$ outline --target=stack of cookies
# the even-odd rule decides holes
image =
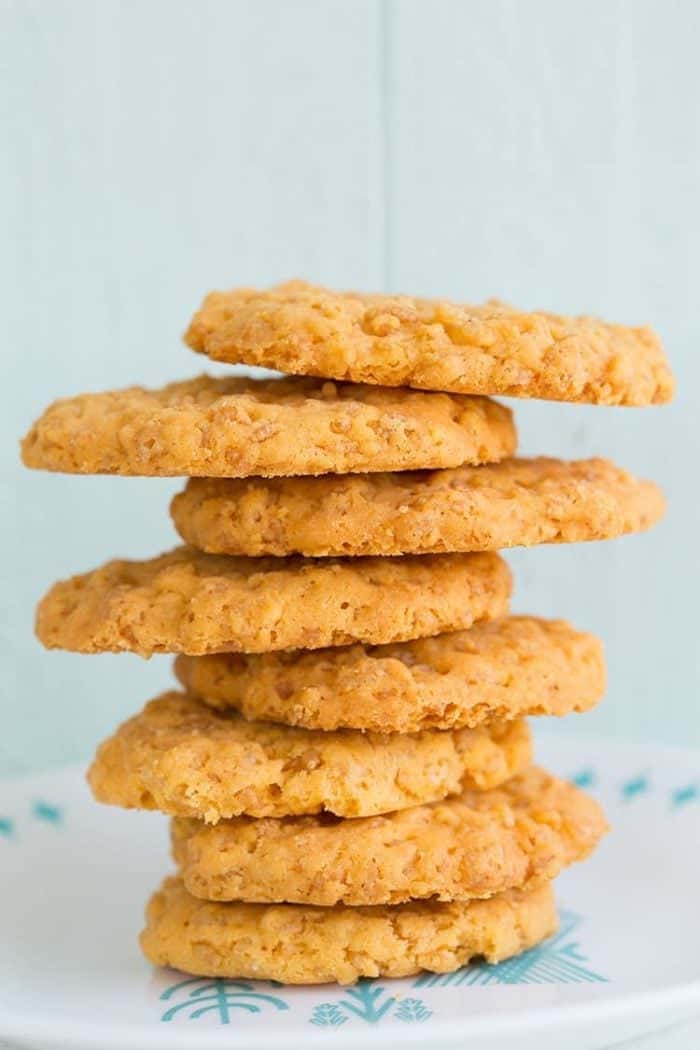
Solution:
[[[588,856],[607,828],[595,801],[533,764],[527,717],[590,710],[604,693],[605,668],[600,642],[564,622],[508,614],[512,578],[498,548],[610,538],[650,527],[663,513],[663,497],[655,484],[637,480],[608,460],[515,459],[516,437],[510,411],[484,394],[639,406],[670,400],[674,383],[659,343],[651,331],[541,313],[521,314],[497,302],[475,307],[398,297],[338,294],[296,282],[265,292],[247,290],[209,295],[186,333],[190,347],[218,361],[274,368],[294,375],[273,379],[201,377],[150,391],[139,387],[58,401],[36,422],[22,444],[25,465],[59,472],[190,477],[171,514],[185,545],[147,561],[116,561],[52,587],[39,606],[36,632],[45,646],[80,652],[172,653],[181,688],[154,699],[100,746],[88,777],[98,801],[170,814],[177,876],[166,879],[149,903],[142,947],[149,960],[197,974],[306,983],[453,970],[477,955],[494,962],[528,949],[554,931],[556,918],[551,882],[563,868]]]

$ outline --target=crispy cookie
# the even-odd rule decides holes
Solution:
[[[170,506],[176,528],[186,542],[211,553],[258,556],[300,554],[308,556],[389,555],[491,550],[517,546],[607,539],[648,528],[664,514],[664,498],[656,484],[639,480],[605,459],[570,462],[539,458],[506,460],[501,463],[432,472],[375,474],[275,479],[192,479]]]
[[[470,630],[444,634],[433,638],[375,647],[357,645],[307,653],[303,651],[249,656],[228,654],[205,657],[179,657],[175,665],[177,676],[187,689],[215,708],[237,708],[247,719],[261,719],[320,730],[360,729],[386,733],[471,727],[527,715],[563,715],[592,708],[602,696],[605,688],[605,663],[601,641],[589,634],[577,631],[566,622],[514,616],[474,625]]]
[[[145,927],[139,942],[149,962],[202,976],[272,980],[289,984],[352,983],[361,978],[408,976],[426,970],[442,973],[453,971],[478,956],[493,964],[532,947],[556,931],[557,921],[553,892],[549,883],[528,892],[513,891],[485,900],[450,903],[427,901],[392,906],[324,908],[290,904],[259,904],[202,901],[188,894],[180,879],[168,877],[148,902]]]
[[[528,766],[531,756],[530,733],[524,720],[474,729],[383,735],[348,730],[329,733],[243,720],[236,712],[220,713],[183,694],[169,692],[152,701],[100,746],[88,776],[96,800],[129,808],[157,809],[174,816],[195,817],[211,823],[242,814],[254,817],[279,817],[327,812],[344,817],[367,816],[441,799],[466,789],[495,787]]]
[[[215,378],[204,376],[153,390],[136,387],[55,401],[32,427],[22,442],[22,458],[27,467],[81,474],[242,477],[434,468],[497,460],[513,453],[516,441],[510,410],[488,399],[441,394],[423,395],[405,390],[389,390],[299,378],[262,380],[245,377]]]
[[[599,804],[572,785],[533,767],[496,790],[465,793],[450,799],[377,816],[346,820],[315,816],[264,820],[241,817],[210,827],[197,820],[175,819],[172,823],[173,853],[188,892],[202,899],[267,903],[289,902],[324,906],[397,904],[413,899],[432,898],[444,901],[483,898],[515,888],[528,889],[556,877],[564,867],[588,857],[607,828]]]
[[[495,300],[476,306],[404,296],[337,292],[295,281],[264,291],[245,289],[208,294],[184,337],[189,346],[215,360],[265,366],[291,373],[353,380],[357,382],[474,394],[493,394],[564,401],[636,406],[670,401],[674,392],[674,379],[659,340],[650,328],[610,324],[591,317],[567,317],[540,311],[524,313]]]
[[[146,655],[159,651],[197,655],[221,652],[265,652],[291,648],[310,649],[360,642],[374,644],[403,640],[471,626],[474,621],[507,612],[512,580],[504,560],[492,553],[312,561],[298,557],[287,559],[253,559],[208,555],[184,546],[148,561],[112,561],[98,569],[55,584],[38,604],[36,634],[46,647],[87,653],[131,651]]]

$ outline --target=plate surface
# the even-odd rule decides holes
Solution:
[[[71,769],[0,784],[0,1038],[21,1046],[158,1050],[233,1048],[265,1050],[396,1046],[510,1048],[566,1047],[571,1050],[601,1047],[675,1022],[700,1011],[700,969],[697,889],[700,884],[700,755],[696,752],[578,740],[540,733],[537,755],[543,765],[582,784],[602,801],[614,829],[592,860],[566,873],[558,882],[561,923],[559,932],[543,946],[498,967],[470,966],[450,975],[364,982],[350,989],[327,985],[301,989],[263,982],[195,980],[173,971],[152,969],[140,956],[136,943],[145,900],[168,869],[166,819],[156,814],[129,813],[97,806],[89,796],[81,770]]]

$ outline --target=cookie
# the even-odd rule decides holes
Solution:
[[[639,480],[603,458],[568,463],[556,459],[509,459],[497,464],[421,473],[387,473],[280,479],[193,479],[172,501],[171,512],[176,528],[186,542],[211,553],[258,556],[300,554],[308,556],[387,555],[493,550],[515,546],[608,539],[651,527],[664,513],[664,497],[655,483]]]
[[[487,399],[442,394],[422,395],[406,390],[388,390],[298,378],[262,380],[245,377],[215,378],[204,376],[153,390],[137,387],[95,394],[86,394],[53,403],[33,426],[22,442],[22,458],[27,467],[81,474],[242,477],[434,468],[497,460],[513,453],[516,441],[510,410]]]
[[[385,735],[346,731],[327,733],[245,720],[234,712],[220,713],[183,694],[169,692],[152,701],[100,746],[87,777],[96,800],[136,809],[158,809],[172,816],[195,817],[211,823],[234,816],[273,817],[325,813],[346,817],[369,816],[435,800],[466,789],[495,787],[528,766],[531,758],[530,734],[526,722],[517,721],[473,729]]]
[[[139,942],[149,962],[208,977],[272,980],[287,984],[352,983],[361,978],[403,977],[427,970],[446,974],[479,956],[494,964],[535,946],[556,930],[557,919],[553,893],[549,884],[527,892],[513,891],[485,900],[449,903],[429,901],[390,906],[324,908],[290,904],[260,904],[201,901],[187,893],[180,879],[168,877],[148,902],[145,927]]]
[[[341,293],[295,281],[264,291],[245,289],[208,294],[184,337],[191,348],[219,361],[260,365],[295,374],[322,376],[390,387],[403,386],[468,394],[492,394],[601,404],[636,406],[667,402],[674,394],[674,379],[659,340],[650,328],[612,324],[590,317],[568,317],[541,311],[522,312],[495,300],[477,306],[403,296]]]
[[[503,614],[507,610],[512,580],[506,564],[494,553],[441,555],[394,559],[376,558],[333,560],[232,558],[205,554],[183,546],[148,561],[113,561],[96,570],[55,584],[38,605],[36,635],[46,647],[87,653],[131,651],[146,655],[159,651],[197,655],[221,652],[262,652],[289,649],[311,649],[356,643],[380,644],[469,627],[474,621]]]
[[[564,621],[550,621],[521,615],[473,625],[470,630],[443,634],[432,638],[375,647],[357,645],[307,653],[303,651],[260,655],[227,654],[204,657],[178,657],[175,666],[177,676],[187,690],[217,709],[237,708],[248,719],[261,719],[317,730],[360,729],[386,733],[469,727],[529,715],[563,715],[592,708],[603,695],[605,687],[605,666],[602,643],[592,635],[578,631]]]
[[[172,823],[173,854],[188,892],[202,899],[267,903],[289,902],[322,906],[398,904],[412,899],[463,900],[488,897],[515,888],[528,889],[556,877],[567,866],[588,856],[608,827],[598,804],[572,785],[534,767],[497,789],[485,792],[469,792],[441,801],[372,817],[343,820],[320,815],[281,819],[236,818],[210,827],[197,820],[175,819]]]

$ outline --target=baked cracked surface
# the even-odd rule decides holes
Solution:
[[[608,539],[649,528],[664,514],[664,497],[655,483],[638,479],[609,461],[600,458],[572,462],[545,458],[509,459],[497,464],[437,471],[271,479],[193,479],[172,501],[171,512],[176,528],[186,542],[211,553],[282,556],[297,553],[308,556],[391,555],[490,550],[547,543],[565,543]]]
[[[209,827],[200,821],[175,819],[172,823],[173,854],[188,891],[201,899],[269,903],[290,902],[322,906],[398,904],[413,899],[461,900],[484,898],[515,888],[526,889],[553,879],[567,866],[588,857],[608,827],[599,805],[576,787],[534,766],[499,788],[484,792],[469,791],[446,800],[371,817],[338,820],[320,816],[277,819],[236,818]]]
[[[302,651],[260,655],[225,654],[206,657],[179,657],[175,665],[177,676],[187,689],[215,708],[236,708],[248,719],[261,719],[320,730],[355,728],[385,733],[468,727],[529,715],[561,715],[588,710],[600,700],[605,690],[605,662],[601,640],[564,622],[524,616],[512,616],[476,624],[468,630],[393,645],[340,647],[311,653]]]
[[[212,823],[235,816],[270,817],[324,813],[346,817],[369,816],[440,799],[468,788],[484,790],[497,786],[528,767],[531,759],[530,732],[524,720],[473,729],[382,735],[347,730],[329,733],[243,720],[236,712],[220,713],[181,693],[169,692],[155,699],[101,744],[87,776],[96,800],[128,808],[157,809],[172,816],[194,817]]]
[[[584,316],[570,317],[542,311],[524,312],[493,299],[479,306],[405,296],[338,292],[296,280],[265,290],[247,288],[208,294],[184,337],[189,346],[215,360],[264,366],[290,373],[353,380],[357,382],[474,394],[489,394],[614,405],[640,406],[670,401],[674,392],[674,379],[658,337],[650,327],[631,327]]]
[[[445,974],[466,964],[471,958],[482,957],[493,964],[532,947],[556,931],[557,919],[553,893],[549,884],[528,892],[513,891],[485,900],[455,903],[421,902],[366,908],[338,906],[327,908],[288,904],[274,905],[201,901],[187,893],[180,879],[168,877],[148,902],[145,928],[139,941],[146,958],[155,965],[169,966],[200,976],[273,980],[289,984],[352,983],[361,978],[408,976],[426,970]]]
[[[290,649],[312,649],[360,642],[378,644],[469,627],[476,620],[498,616],[507,611],[512,582],[506,563],[494,553],[441,555],[394,559],[376,558],[333,560],[239,558],[204,554],[189,547],[181,547],[147,561],[114,560],[93,571],[54,584],[37,606],[36,633],[43,646],[85,653],[131,651],[146,655],[160,651],[198,655],[221,652],[263,652]]]
[[[82,474],[245,477],[433,468],[497,460],[513,453],[517,438],[508,408],[487,399],[445,394],[422,395],[408,390],[394,390],[302,378],[261,380],[245,377],[217,378],[202,376],[156,389],[137,387],[79,396],[54,402],[32,426],[22,442],[22,460],[27,467]]]

